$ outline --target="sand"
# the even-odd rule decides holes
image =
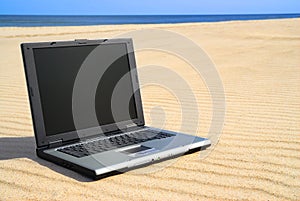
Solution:
[[[207,200],[300,200],[300,55],[300,19],[286,19],[282,20],[179,24],[70,27],[4,28],[0,28],[0,183],[0,200]],[[155,28],[162,30],[167,30],[181,34],[197,43],[209,56],[214,63],[224,86],[226,101],[226,112],[224,126],[217,145],[207,150],[208,156],[201,159],[198,152],[172,161],[169,166],[147,174],[141,174],[130,172],[96,181],[91,180],[79,174],[38,158],[35,154],[35,144],[22,60],[19,46],[22,42],[68,40],[79,38],[107,38],[130,31],[146,29]],[[174,55],[152,50],[146,50],[137,53],[138,66],[154,64],[172,69],[188,81],[198,101],[199,117],[200,122],[198,131],[192,134],[206,137],[212,116],[212,102],[208,89],[200,76],[196,75],[187,63]],[[154,85],[142,88],[142,93],[146,122],[155,126],[155,119],[162,118],[161,113],[152,107],[157,105],[164,109],[166,118],[165,128],[175,130],[180,130],[181,115],[178,101],[170,91]],[[157,71],[141,76],[141,84],[147,77],[164,76]],[[180,92],[180,87],[165,75],[165,79]],[[162,45],[166,38],[158,38],[157,42]],[[190,116],[194,115],[193,110],[188,110]],[[189,105],[188,97],[183,103]],[[187,48],[182,51],[192,51]],[[149,116],[152,110],[152,120]],[[147,167],[142,172],[148,171]]]

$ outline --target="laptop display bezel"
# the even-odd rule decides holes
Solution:
[[[139,126],[144,125],[144,118],[142,106],[141,96],[140,94],[138,77],[136,68],[136,64],[132,39],[126,38],[121,39],[110,39],[88,40],[64,41],[53,42],[31,43],[25,43],[21,44],[21,48],[22,52],[27,84],[27,87],[30,103],[31,112],[37,147],[43,147],[48,145],[53,142],[62,140],[62,142],[77,140],[84,138],[93,136],[98,135],[99,128],[104,132],[109,132],[117,130],[120,128],[126,128],[126,126],[133,123]],[[137,114],[137,118],[127,121],[118,122],[118,127],[115,123],[86,129],[78,131],[73,131],[51,135],[47,135],[45,127],[42,109],[41,99],[39,89],[35,62],[33,49],[38,48],[66,47],[75,46],[93,45],[110,44],[117,44],[119,43],[126,44],[128,55],[129,64],[133,89],[135,91],[134,96],[135,103]]]

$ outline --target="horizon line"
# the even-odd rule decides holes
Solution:
[[[210,14],[0,14],[0,16],[6,15],[23,16],[176,16],[181,15],[190,16],[201,15],[205,16],[214,15],[297,15],[299,14],[300,16],[300,12],[298,13],[228,13]]]

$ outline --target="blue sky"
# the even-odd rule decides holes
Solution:
[[[300,0],[0,0],[0,14],[25,14],[68,15],[128,15],[159,14],[243,14],[276,13],[300,13]]]

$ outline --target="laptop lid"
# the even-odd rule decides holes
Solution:
[[[133,48],[133,43],[131,39],[105,39],[101,40],[81,40],[57,42],[29,43],[21,44],[22,52],[31,107],[34,129],[37,145],[37,147],[43,147],[57,141],[63,142],[96,135],[105,132],[115,131],[130,124],[140,125],[144,125],[144,120],[135,59]],[[121,98],[129,94],[129,100],[127,101]]]

